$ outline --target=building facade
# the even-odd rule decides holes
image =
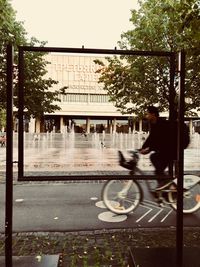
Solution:
[[[88,55],[78,54],[50,53],[44,57],[49,63],[47,66],[47,77],[59,82],[50,90],[59,89],[63,87],[67,87],[67,95],[60,95],[61,102],[55,103],[62,108],[54,113],[45,114],[43,122],[33,119],[29,121],[25,121],[25,130],[29,132],[52,132],[50,131],[60,132],[71,131],[72,127],[75,132],[84,132],[88,133],[93,132],[100,132],[105,131],[106,133],[121,132],[145,131],[148,130],[148,126],[143,120],[137,120],[132,116],[123,115],[114,107],[113,103],[109,101],[109,97],[103,88],[103,84],[98,82],[100,74],[96,71],[101,67],[97,64],[95,64],[94,60],[101,60],[106,64],[105,56]],[[190,119],[190,132],[194,131],[195,126]],[[164,116],[168,116],[165,113]]]
[[[98,83],[99,75],[97,72],[99,65],[95,64],[94,60],[98,59],[106,63],[105,57],[99,57],[91,55],[70,55],[55,53],[50,53],[46,56],[46,60],[51,64],[47,64],[47,68],[48,72],[47,76],[59,82],[51,89],[55,90],[63,87],[67,87],[67,95],[60,95],[61,102],[56,103],[62,108],[54,113],[45,114],[43,126],[41,128],[41,122],[31,119],[27,128],[29,132],[49,132],[51,131],[60,132],[69,131],[73,126],[74,132],[100,132],[104,131],[109,133],[114,132],[129,132],[138,128],[142,129],[142,122],[133,123],[132,117],[122,115],[114,106],[112,102],[109,102],[109,97],[104,89],[102,84]]]

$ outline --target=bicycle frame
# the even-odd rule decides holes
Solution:
[[[169,182],[166,181],[166,185],[160,190],[155,190],[155,187],[150,186],[150,181],[157,181],[157,177],[153,178],[147,177],[147,179],[141,179],[144,174],[142,170],[137,166],[138,160],[138,156],[133,151],[133,156],[135,156],[135,160],[131,161],[125,161],[122,152],[119,153],[120,159],[120,164],[121,166],[130,170],[130,178],[122,180],[109,180],[104,186],[102,192],[103,201],[108,209],[117,214],[127,214],[136,209],[139,205],[144,199],[144,190],[140,183],[138,183],[138,180],[144,180],[147,190],[160,205],[166,204],[177,210],[177,189],[175,176],[169,178],[172,180]],[[192,213],[200,209],[200,177],[193,175],[184,175],[184,185],[183,208],[183,213]],[[133,175],[138,173],[141,178],[137,179],[133,179]]]
[[[150,179],[145,179],[144,181],[147,187],[149,192],[154,192],[154,191],[150,185],[150,181],[156,181],[156,179],[148,180]],[[137,174],[143,175],[144,174],[142,170],[138,167],[136,166],[132,172],[135,173],[139,173]]]

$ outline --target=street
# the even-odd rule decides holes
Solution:
[[[157,205],[144,187],[145,195],[144,200],[134,212],[127,215],[116,215],[108,211],[101,200],[101,193],[103,182],[93,181],[89,178],[88,182],[30,182],[14,182],[13,213],[13,231],[19,232],[50,231],[68,231],[85,230],[123,228],[154,227],[176,227],[176,212],[169,206],[162,208]],[[43,175],[46,171],[50,175],[55,174],[59,178],[59,173],[65,172],[73,174],[88,171],[124,171],[125,169],[118,165],[118,157],[117,150],[123,150],[125,154],[127,149],[140,147],[147,134],[128,134],[104,135],[92,134],[88,136],[87,140],[82,136],[78,134],[41,134],[40,139],[35,141],[32,134],[26,133],[25,139],[24,171],[33,175]],[[199,155],[200,140],[199,135],[194,134],[191,139],[191,143],[188,149],[185,150],[185,161],[184,168],[187,170],[199,170]],[[5,182],[0,185],[0,231],[4,233],[5,223]],[[184,226],[199,226],[200,212],[189,215],[184,215]],[[149,155],[140,158],[139,164],[139,168],[146,171],[152,170],[149,160]],[[5,171],[5,165],[6,147],[1,147],[0,156],[0,169]],[[17,149],[17,137],[15,134],[14,139],[14,151],[13,160],[17,161],[18,150]],[[14,170],[17,171],[17,164],[14,164]],[[104,142],[104,147],[100,146],[102,141]]]
[[[13,232],[31,232],[68,231],[106,229],[129,228],[135,228],[139,227],[143,228],[166,227],[176,227],[176,212],[168,206],[160,208],[151,198],[147,192],[145,192],[144,202],[132,213],[128,215],[116,215],[108,211],[101,200],[101,190],[104,183],[88,182],[80,182],[76,183],[58,183],[22,184],[18,183],[14,186],[13,209]],[[5,184],[0,184],[0,231],[4,233],[5,223]],[[184,215],[184,226],[199,226],[200,216],[200,210],[193,214]]]

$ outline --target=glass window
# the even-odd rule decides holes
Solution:
[[[108,103],[109,101],[109,96],[105,94],[85,94],[79,93],[81,94],[75,93],[67,93],[67,94],[63,96],[63,102],[80,102],[85,103],[89,102],[94,103]]]
[[[105,94],[90,94],[90,102],[93,103],[107,103],[109,99],[109,96]]]
[[[88,94],[78,94],[68,93],[68,94],[63,96],[63,102],[88,102]]]

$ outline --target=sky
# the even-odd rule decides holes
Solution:
[[[129,20],[131,16],[131,9],[137,9],[137,0],[55,0],[11,0],[12,7],[17,11],[16,15],[17,21],[24,21],[24,27],[28,34],[28,37],[34,36],[41,41],[49,41],[46,46],[61,47],[70,47],[81,48],[83,44],[85,48],[112,49],[118,47],[117,43],[120,39],[121,34],[132,28]]]

